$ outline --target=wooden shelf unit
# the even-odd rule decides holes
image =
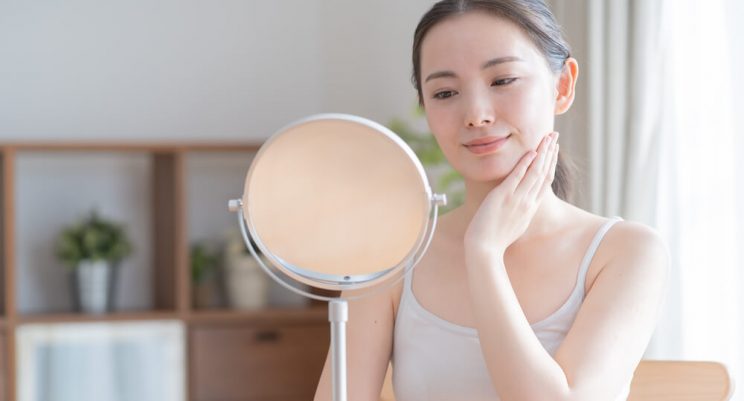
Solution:
[[[0,325],[0,389],[4,390],[0,392],[0,401],[4,401],[7,400],[6,393],[5,389],[8,388],[6,384],[8,379],[7,359],[6,354],[7,356],[6,348],[7,344],[5,331],[5,327],[2,325]]]
[[[14,237],[8,233],[14,232],[14,201],[13,197],[14,179],[13,162],[15,153],[13,149],[6,149],[0,148],[0,204],[2,212],[0,218],[0,315],[7,318],[12,317],[12,311],[10,307],[11,300],[14,296],[14,287],[7,284],[12,281],[12,270],[11,268],[14,264]]]
[[[48,324],[94,322],[139,321],[173,319],[182,321],[187,329],[186,339],[188,371],[187,382],[188,401],[204,401],[222,398],[227,394],[231,399],[248,401],[274,397],[278,399],[309,399],[319,376],[330,339],[325,303],[311,302],[308,307],[269,307],[259,310],[195,309],[192,305],[188,235],[186,157],[193,154],[226,153],[238,152],[256,154],[260,143],[200,143],[182,144],[160,143],[122,143],[104,142],[50,143],[34,142],[30,143],[0,143],[0,288],[0,401],[16,399],[16,379],[15,330],[19,325],[39,323]],[[149,157],[151,190],[152,276],[152,310],[125,310],[99,315],[88,315],[68,311],[58,312],[53,311],[33,313],[19,311],[16,277],[22,266],[17,266],[16,212],[25,206],[16,204],[17,183],[25,179],[16,163],[18,156],[38,153],[69,154],[108,154],[135,153]],[[234,362],[239,368],[252,369],[246,375],[260,373],[262,378],[249,388],[240,380],[222,380],[236,374]],[[292,376],[294,367],[304,364],[313,365],[318,377],[305,371],[301,380]],[[233,360],[226,364],[210,355],[233,355]],[[258,364],[268,362],[269,369],[259,369]],[[287,360],[294,352],[300,360]],[[279,360],[268,360],[275,353]],[[288,384],[296,388],[287,393]],[[299,349],[297,340],[302,339]]]

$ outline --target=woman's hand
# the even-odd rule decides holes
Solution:
[[[559,145],[557,144],[558,132],[552,132],[545,136],[538,147],[537,151],[531,151],[524,155],[506,178],[496,187],[489,192],[473,217],[465,233],[464,242],[466,253],[474,251],[499,252],[503,255],[504,251],[524,233],[532,219],[544,195],[553,182],[558,156]]]

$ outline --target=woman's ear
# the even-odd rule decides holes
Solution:
[[[558,115],[565,113],[572,105],[575,95],[575,87],[579,71],[576,59],[569,57],[565,62],[562,70],[556,84],[555,114]]]

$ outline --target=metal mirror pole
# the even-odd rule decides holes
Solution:
[[[348,320],[348,302],[343,299],[329,301],[329,319],[331,327],[332,361],[332,377],[333,401],[347,401],[346,354],[346,323]]]

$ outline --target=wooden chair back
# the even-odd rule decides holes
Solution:
[[[729,400],[733,392],[731,378],[725,365],[717,362],[695,361],[658,361],[644,360],[637,366],[631,386],[629,401],[722,401]]]

